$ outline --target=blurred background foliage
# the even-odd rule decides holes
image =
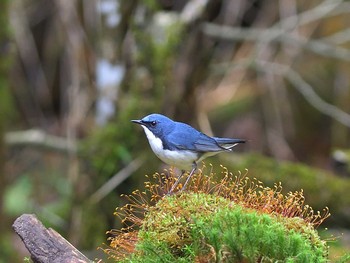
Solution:
[[[249,169],[248,176],[256,177],[268,185],[281,181],[285,189],[290,191],[304,189],[307,202],[317,209],[329,206],[332,216],[327,225],[339,237],[335,252],[340,253],[349,248],[350,212],[349,176],[350,144],[350,2],[343,0],[280,0],[276,1],[258,0],[177,0],[105,0],[93,1],[71,0],[3,0],[0,4],[0,143],[0,262],[20,262],[26,253],[21,243],[11,230],[11,224],[21,213],[36,213],[45,224],[54,228],[81,250],[96,253],[96,248],[106,241],[105,231],[120,227],[118,220],[112,215],[115,208],[125,202],[119,195],[143,187],[144,175],[163,170],[165,166],[152,154],[142,130],[129,122],[152,112],[162,113],[177,120],[187,122],[210,135],[244,138],[250,142],[237,150],[237,155],[222,155],[209,159],[217,166],[220,162],[234,171]]]

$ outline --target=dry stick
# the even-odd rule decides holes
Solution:
[[[54,230],[50,228],[48,229],[39,221],[35,215],[29,214],[24,214],[17,218],[12,226],[15,232],[19,235],[29,252],[34,263],[64,263],[68,262],[75,263],[79,263],[92,262],[79,251],[58,233]]]
[[[118,186],[126,179],[144,163],[143,159],[139,158],[137,158],[130,162],[129,165],[124,168],[117,173],[101,187],[93,194],[91,195],[90,200],[93,204],[97,203],[111,192]]]

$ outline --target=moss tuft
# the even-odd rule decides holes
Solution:
[[[315,228],[329,216],[328,209],[323,213],[314,213],[311,207],[305,205],[302,191],[283,195],[281,185],[277,184],[272,188],[264,187],[261,182],[242,176],[233,176],[224,166],[220,180],[213,180],[218,177],[211,172],[207,174],[201,170],[196,174],[188,187],[188,191],[169,196],[164,195],[175,182],[172,170],[168,174],[154,175],[151,182],[146,183],[146,192],[136,191],[127,197],[131,203],[118,209],[116,213],[122,220],[126,227],[120,231],[109,231],[112,235],[110,247],[105,250],[110,256],[121,262],[326,262],[328,251],[326,242],[320,239]]]

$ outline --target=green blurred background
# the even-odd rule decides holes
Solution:
[[[329,231],[320,230],[321,235],[330,240],[332,259],[350,250],[350,90],[350,2],[343,0],[308,1],[294,0],[176,0],[89,0],[1,0],[0,5],[0,248],[0,262],[22,262],[27,253],[21,242],[11,229],[12,222],[22,213],[35,213],[44,224],[55,229],[91,258],[102,257],[95,249],[106,242],[106,230],[120,227],[120,221],[113,216],[114,209],[126,201],[119,195],[143,187],[144,175],[160,171],[166,167],[152,154],[142,130],[129,121],[154,112],[162,113],[179,121],[187,122],[210,135],[243,138],[250,140],[246,145],[237,147],[235,154],[223,154],[209,159],[219,171],[222,163],[234,173],[248,169],[248,176],[257,178],[268,185],[281,181],[286,192],[304,189],[307,203],[320,211],[327,205],[333,216],[323,224]]]

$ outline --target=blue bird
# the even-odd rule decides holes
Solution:
[[[169,193],[172,193],[179,183],[180,179],[187,169],[191,171],[181,190],[185,190],[187,184],[197,168],[197,164],[206,158],[217,154],[221,152],[231,152],[233,147],[240,143],[245,143],[246,140],[238,139],[211,137],[206,135],[187,124],[174,121],[164,115],[158,114],[151,114],[139,120],[132,120],[133,123],[140,124],[144,130],[151,147],[156,156],[165,163],[178,168],[182,170],[182,173],[171,189]]]

